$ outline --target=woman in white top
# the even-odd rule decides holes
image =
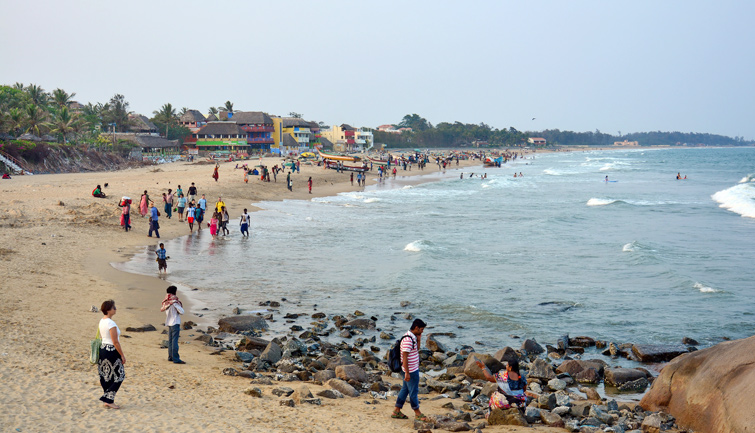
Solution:
[[[117,313],[114,300],[106,300],[101,306],[101,310],[105,316],[99,321],[99,331],[102,341],[99,352],[98,370],[100,378],[100,383],[103,389],[103,395],[100,399],[107,408],[119,409],[120,407],[114,404],[115,395],[120,387],[125,377],[125,373],[124,366],[126,362],[126,358],[121,347],[119,339],[121,333],[117,325],[111,318]]]

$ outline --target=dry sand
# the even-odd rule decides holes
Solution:
[[[235,163],[221,163],[219,183],[211,180],[212,165],[182,162],[114,172],[20,176],[1,181],[0,234],[0,431],[43,432],[220,431],[382,432],[413,431],[411,422],[390,419],[393,400],[368,405],[369,396],[323,401],[323,406],[299,405],[294,408],[280,406],[270,387],[262,386],[264,398],[253,398],[242,393],[250,385],[248,379],[221,375],[223,368],[239,365],[229,360],[231,355],[211,356],[209,350],[192,338],[192,331],[182,331],[180,352],[187,365],[177,365],[167,362],[167,351],[159,348],[166,336],[161,334],[165,315],[158,310],[168,284],[159,278],[122,273],[111,266],[112,262],[125,261],[142,246],[158,241],[147,237],[148,219],[139,217],[136,203],[132,208],[133,231],[126,233],[119,225],[118,199],[125,194],[137,202],[143,190],[147,189],[162,212],[161,193],[180,184],[185,192],[193,181],[212,205],[221,193],[234,217],[253,202],[286,199],[308,199],[361,188],[349,184],[349,174],[302,164],[301,173],[294,175],[294,193],[285,190],[285,174],[275,183],[262,183],[257,176],[244,185],[242,170],[234,170]],[[114,318],[125,335],[120,339],[127,358],[126,379],[115,400],[122,410],[104,409],[99,399],[101,392],[96,367],[88,364],[88,343],[94,336],[101,314],[88,311],[92,305],[99,307],[105,299],[115,299],[118,311]],[[174,216],[171,221],[161,217],[161,234],[164,240],[187,234],[188,227]],[[443,400],[421,402],[425,414],[444,414]],[[125,332],[126,327],[153,323],[159,332],[137,333]],[[95,185],[108,183],[106,200],[90,197]],[[313,195],[306,194],[306,177],[314,177]],[[485,431],[534,431],[530,429],[496,427]],[[424,172],[414,169],[409,175],[424,174],[438,170],[432,163]],[[271,158],[265,163],[271,166],[282,160]],[[479,166],[479,162],[462,161],[462,165]],[[188,313],[182,320],[199,320]],[[314,393],[323,387],[308,384]]]

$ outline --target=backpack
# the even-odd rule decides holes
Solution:
[[[403,339],[409,337],[409,335],[404,335],[398,339],[393,347],[389,352],[388,357],[388,363],[389,369],[393,372],[402,372],[401,344]],[[412,339],[413,347],[415,343]]]

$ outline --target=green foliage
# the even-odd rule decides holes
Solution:
[[[168,129],[168,133],[166,138],[170,140],[179,140],[179,143],[182,144],[184,138],[191,136],[192,132],[190,129],[176,123],[171,125]],[[153,121],[160,131],[166,131],[166,124],[153,119]]]
[[[115,123],[117,132],[124,132],[128,130],[131,123],[129,117],[129,104],[123,95],[117,94],[111,98],[109,102],[103,105],[101,110],[102,128],[104,132],[110,130],[110,124]]]
[[[733,138],[714,134],[700,133],[664,132],[659,131],[631,133],[618,136],[603,133],[598,130],[585,132],[563,131],[555,129],[536,132],[530,132],[529,135],[545,138],[549,145],[578,146],[612,146],[615,141],[636,141],[642,146],[656,146],[663,145],[667,146],[684,145],[730,146],[751,144],[754,142],[744,140],[742,136]]]
[[[425,119],[416,114],[405,116],[398,126],[412,128],[411,132],[406,131],[400,134],[377,131],[373,131],[375,142],[385,144],[389,147],[458,147],[469,146],[476,142],[487,142],[490,146],[503,147],[509,147],[524,144],[528,135],[513,128],[495,129],[483,123],[477,124],[466,124],[459,122],[442,122],[434,126]]]
[[[19,109],[27,105],[32,102],[27,93],[20,89],[8,86],[0,86],[0,111],[6,112],[14,108]]]

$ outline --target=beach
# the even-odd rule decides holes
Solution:
[[[361,189],[349,183],[348,174],[306,165],[295,175],[293,192],[285,191],[285,177],[269,184],[253,177],[244,185],[242,170],[234,170],[236,162],[221,162],[219,183],[211,179],[212,165],[183,162],[110,172],[24,176],[0,183],[5,209],[0,215],[0,268],[3,274],[0,290],[0,378],[2,384],[0,426],[3,431],[239,431],[359,431],[388,432],[411,429],[411,421],[390,420],[391,399],[366,406],[369,396],[353,399],[325,400],[321,406],[299,405],[295,408],[280,406],[269,386],[262,386],[264,398],[253,398],[243,393],[250,381],[221,374],[222,369],[238,364],[227,359],[233,352],[217,356],[193,338],[200,334],[182,330],[180,350],[186,365],[168,363],[166,350],[160,349],[165,316],[159,310],[167,283],[156,276],[143,276],[116,271],[109,263],[123,261],[145,245],[154,245],[158,240],[147,238],[147,219],[139,217],[136,204],[142,191],[147,189],[162,213],[161,193],[180,184],[185,192],[193,181],[201,194],[206,194],[210,206],[221,194],[234,219],[253,202],[287,199],[307,199]],[[119,310],[114,319],[124,333],[121,340],[127,358],[125,382],[116,398],[122,410],[107,410],[98,400],[101,393],[96,366],[90,366],[87,357],[89,340],[93,338],[102,313],[89,311],[107,299],[114,299]],[[161,240],[174,238],[189,233],[186,224],[161,217]],[[121,196],[132,197],[132,231],[127,233],[119,226],[120,208],[116,207]],[[423,411],[428,414],[444,414],[443,401],[422,401]],[[90,193],[95,185],[107,183],[105,199],[93,198]],[[137,327],[152,323],[159,332],[125,332],[126,327]],[[314,178],[313,195],[306,192],[306,178]],[[187,314],[182,320],[199,322],[200,318]],[[478,165],[480,161],[461,161],[462,165]],[[424,173],[415,169],[399,175]],[[498,427],[490,431],[518,431]],[[279,163],[281,159],[271,159],[267,165]],[[424,172],[437,170],[431,163]],[[313,393],[323,387],[310,385]]]

